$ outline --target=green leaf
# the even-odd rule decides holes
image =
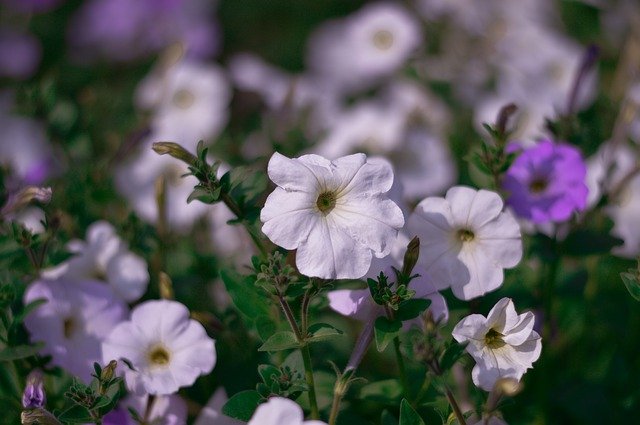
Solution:
[[[58,418],[61,422],[78,423],[93,423],[93,419],[89,411],[85,407],[78,405],[74,405],[68,409],[58,416]]]
[[[232,418],[247,422],[250,420],[255,410],[263,398],[256,390],[247,390],[246,391],[242,391],[232,396],[222,408],[222,413]]]
[[[187,203],[191,203],[192,201],[197,200],[206,204],[213,204],[219,200],[220,192],[220,188],[216,188],[213,193],[206,189],[205,188],[196,186],[187,199]]]
[[[396,406],[398,401],[402,395],[402,387],[400,383],[397,379],[388,379],[365,384],[360,390],[359,398],[365,400],[369,400]]]
[[[313,342],[324,341],[333,338],[337,336],[343,335],[342,331],[329,324],[325,323],[317,323],[312,325],[308,329],[308,335],[306,340],[309,342]]]
[[[405,321],[413,319],[417,317],[428,308],[432,301],[428,299],[417,298],[413,298],[402,302],[399,306],[399,308],[395,316],[396,320]]]
[[[424,421],[421,418],[418,414],[411,406],[409,402],[405,399],[403,399],[400,406],[400,416],[399,425],[425,425]]]
[[[261,346],[258,349],[258,351],[280,351],[288,349],[297,348],[300,346],[293,332],[289,331],[282,331],[274,334]]]
[[[231,298],[235,306],[245,317],[251,321],[256,321],[258,317],[269,316],[269,312],[268,297],[263,293],[258,291],[255,285],[255,279],[250,276],[243,276],[231,269],[221,269],[220,275]]]
[[[440,360],[440,366],[443,371],[447,371],[463,356],[465,352],[466,344],[460,344],[456,342],[452,341],[445,350]]]
[[[0,361],[12,361],[20,359],[29,357],[37,354],[41,350],[44,345],[43,343],[37,343],[33,345],[22,345],[10,347],[7,347],[0,352]]]
[[[374,330],[375,336],[376,345],[379,352],[383,352],[388,345],[398,334],[403,324],[399,321],[391,321],[384,317],[378,317],[375,322]]]
[[[634,273],[629,273],[625,272],[620,274],[620,275],[625,286],[630,294],[635,300],[640,301],[640,283],[637,277]]]

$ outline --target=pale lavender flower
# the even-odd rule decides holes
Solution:
[[[204,328],[201,324],[189,318],[189,310],[179,302],[164,300],[143,302],[132,311],[131,319],[120,324],[114,328],[102,344],[103,359],[109,360],[127,358],[136,370],[124,369],[128,388],[135,394],[152,394],[163,395],[175,393],[181,387],[192,385],[199,376],[211,372],[216,361],[215,341],[208,337]]]
[[[532,147],[524,150],[515,160],[505,174],[502,186],[509,194],[506,202],[515,212],[519,216],[538,224],[549,222],[562,222],[571,218],[572,214],[585,209],[587,200],[588,190],[586,183],[586,165],[578,149],[567,144],[545,140]]]
[[[37,308],[25,318],[25,325],[33,342],[41,341],[45,344],[41,352],[52,356],[52,363],[63,368],[86,382],[90,380],[94,362],[100,362],[102,358],[100,350],[101,342],[116,324],[125,319],[127,312],[127,306],[116,297],[110,287],[100,283],[88,280],[77,281],[61,280],[40,280],[31,284],[25,293],[24,300],[25,305],[41,298],[48,301]]]
[[[304,421],[304,414],[302,408],[296,403],[289,399],[281,397],[272,397],[267,402],[262,404],[257,408],[247,425],[326,425],[326,423],[316,420]]]

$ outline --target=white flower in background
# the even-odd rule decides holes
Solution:
[[[227,395],[223,387],[219,387],[208,401],[206,406],[202,408],[194,424],[195,425],[242,425],[244,422],[228,417],[221,413],[223,407],[227,400]]]
[[[111,286],[117,295],[127,302],[131,302],[140,298],[146,290],[149,280],[149,273],[144,259],[129,251],[126,243],[118,237],[113,226],[104,220],[92,223],[87,230],[86,241],[76,240],[71,241],[66,248],[75,255],[55,268],[44,271],[43,276],[50,278],[68,277],[74,279],[91,279],[105,281]]]
[[[522,243],[519,225],[509,211],[502,212],[503,202],[498,193],[461,186],[457,186],[448,190],[445,198],[429,197],[420,202],[408,222],[410,234],[416,234],[421,240],[420,264],[425,267],[437,289],[444,289],[450,286],[455,296],[464,300],[475,298],[498,288],[503,282],[503,269],[515,267],[522,257]]]
[[[46,299],[46,303],[38,307],[26,317],[25,324],[32,342],[42,341],[46,344],[42,350],[43,354],[51,355],[53,364],[61,367],[86,382],[90,381],[94,362],[101,362],[100,343],[116,325],[126,318],[128,309],[124,302],[117,298],[109,286],[90,280],[74,281],[66,278],[57,280],[39,280],[29,286],[24,297],[24,305],[39,299]]]
[[[324,422],[316,420],[304,421],[304,417],[302,409],[297,403],[289,399],[281,397],[272,397],[265,403],[259,405],[247,425],[328,425]]]
[[[364,7],[352,15],[340,20],[328,22],[322,26],[311,36],[307,61],[311,71],[341,89],[350,90],[363,88],[380,78],[390,75],[402,66],[423,40],[418,21],[403,7],[391,2],[379,2]]]
[[[194,149],[200,139],[211,140],[218,135],[228,120],[228,107],[231,96],[231,89],[222,69],[216,65],[187,60],[181,60],[168,67],[158,69],[141,82],[136,94],[137,105],[143,109],[150,109],[153,115],[151,127],[159,140],[173,141],[179,143],[188,149]]]
[[[403,214],[397,204],[390,200],[387,194],[393,184],[393,174],[391,166],[387,161],[379,158],[368,158],[363,154],[354,154],[331,161],[317,155],[307,155],[290,159],[276,152],[269,161],[268,174],[277,187],[269,196],[261,212],[262,230],[272,242],[286,249],[297,249],[296,264],[301,274],[329,279],[360,278],[366,273],[370,266],[373,255],[379,258],[388,255],[399,230],[404,224]]]
[[[607,193],[620,184],[622,180],[634,167],[636,163],[637,153],[627,145],[613,146],[606,142],[587,162],[587,176],[586,183],[589,189],[589,195],[587,201],[589,207],[594,207],[600,199],[603,193]],[[640,229],[637,224],[640,211],[640,176],[637,175],[626,183],[625,187],[615,199],[610,199],[609,204],[604,207],[605,213],[613,220],[614,224],[611,234],[624,240],[624,244],[613,248],[611,253],[628,258],[633,258],[640,254]]]
[[[141,416],[146,416],[145,424],[154,425],[185,425],[187,422],[187,406],[185,401],[177,394],[159,396],[153,397],[151,407],[149,403],[150,398],[147,394],[139,396],[130,394],[119,402],[117,408],[107,414],[104,418],[104,425],[138,425],[139,423],[131,418],[128,408],[132,408]]]
[[[236,216],[222,203],[209,205],[210,211],[207,217],[209,221],[211,245],[215,253],[223,258],[232,260],[239,266],[249,263],[252,255],[256,253],[255,246],[251,240],[246,230],[243,226],[239,225],[227,224],[231,220],[236,219]]]
[[[205,215],[208,210],[209,206],[200,202],[192,202],[187,205],[187,200],[198,180],[192,176],[181,177],[187,172],[186,166],[168,155],[158,155],[151,148],[151,142],[159,140],[153,135],[147,139],[148,143],[143,145],[139,156],[123,164],[116,169],[115,180],[117,189],[128,201],[136,213],[146,222],[157,224],[159,215],[156,194],[156,185],[159,179],[165,179],[165,208],[167,222],[173,231],[186,232],[197,219]]]
[[[189,310],[179,302],[164,300],[145,302],[137,306],[132,312],[130,321],[122,322],[112,330],[102,344],[102,356],[107,362],[114,359],[126,358],[131,362],[136,371],[125,368],[125,377],[128,388],[136,394],[171,394],[177,392],[180,387],[191,386],[200,375],[211,373],[216,361],[215,341],[209,337],[201,324],[189,318]]]
[[[518,315],[510,298],[502,298],[491,310],[486,318],[479,314],[473,314],[462,319],[455,327],[452,332],[453,337],[460,343],[467,342],[466,351],[477,361],[472,371],[472,378],[475,385],[487,391],[491,391],[499,378],[512,378],[519,381],[525,373],[539,357],[541,352],[541,339],[538,333],[533,330],[535,316],[531,311]]]
[[[342,315],[362,321],[369,320],[372,314],[385,315],[383,307],[376,304],[371,297],[370,290],[366,289],[344,289],[329,291],[327,295],[331,309]],[[421,275],[411,281],[409,287],[416,292],[414,298],[425,298],[432,301],[428,309],[435,323],[444,323],[448,321],[449,313],[445,298],[436,290],[427,273],[417,265],[412,273]],[[396,277],[391,267],[401,269],[409,238],[401,232],[392,247],[390,255],[383,258],[373,260],[370,269],[364,277],[376,279],[381,271],[392,280]],[[420,317],[405,323],[406,328],[414,325],[421,326],[423,321]]]

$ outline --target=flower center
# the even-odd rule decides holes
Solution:
[[[505,345],[505,343],[503,339],[504,335],[492,328],[487,333],[484,338],[485,345],[491,349],[497,349]]]
[[[548,181],[546,179],[542,178],[536,178],[530,182],[529,187],[530,191],[535,194],[538,194],[542,192],[546,189],[548,185]]]
[[[195,95],[190,91],[186,89],[179,89],[174,95],[172,100],[174,105],[181,109],[187,109],[193,105],[195,101]]]
[[[380,50],[384,51],[390,49],[393,44],[394,40],[393,34],[387,30],[379,30],[374,33],[372,40],[375,46]]]
[[[160,345],[153,346],[148,353],[148,359],[150,363],[154,366],[165,366],[169,363],[170,359],[170,354],[168,350],[164,346],[159,344]]]
[[[335,193],[327,191],[328,192],[323,192],[319,194],[316,203],[317,208],[325,215],[329,214],[335,207],[336,205],[337,198]]]
[[[73,335],[77,327],[75,322],[73,318],[71,317],[66,317],[63,323],[63,332],[64,336],[66,339],[70,339]]]
[[[459,229],[457,232],[457,236],[460,241],[463,242],[468,242],[472,241],[475,237],[475,235],[471,230],[467,229]]]

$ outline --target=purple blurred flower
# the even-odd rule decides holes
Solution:
[[[42,373],[38,370],[34,370],[27,377],[25,390],[23,391],[22,404],[25,409],[38,408],[45,407],[46,399],[46,395],[44,389]]]
[[[0,77],[6,77],[18,79],[25,79],[31,77],[36,71],[41,59],[41,47],[39,41],[32,35],[28,33],[20,32],[5,28],[0,28]]]
[[[218,48],[218,33],[215,25],[210,18],[212,14],[208,4],[200,0],[92,0],[83,4],[72,20],[67,34],[73,56],[82,61],[93,61],[103,59],[118,61],[128,61],[151,54],[173,43],[182,43],[190,56],[205,57],[213,55]]]
[[[524,150],[516,159],[506,173],[503,182],[503,189],[509,192],[507,203],[515,212],[519,216],[537,223],[554,222],[561,222],[569,219],[574,212],[585,210],[588,191],[585,181],[586,177],[586,166],[579,150],[567,144],[545,140],[532,147]]]

